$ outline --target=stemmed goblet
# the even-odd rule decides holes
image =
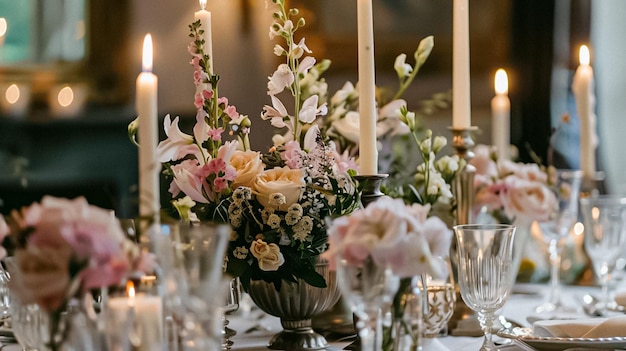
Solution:
[[[510,225],[496,224],[468,224],[454,226],[457,243],[458,273],[458,282],[462,298],[468,307],[478,313],[478,318],[485,336],[480,351],[488,351],[497,349],[492,339],[492,335],[495,318],[495,312],[503,306],[511,292],[513,281],[512,256],[515,227]]]
[[[560,299],[560,275],[561,255],[563,246],[571,230],[578,218],[578,200],[582,179],[582,171],[578,170],[557,170],[556,179],[551,180],[551,189],[557,200],[551,212],[548,216],[547,220],[538,221],[544,241],[548,244],[548,248],[550,264],[550,283],[549,292],[546,301],[534,310],[538,313],[542,313],[558,311],[564,308]]]
[[[600,195],[600,196],[581,199],[581,211],[583,215],[584,223],[584,247],[590,258],[595,272],[600,279],[602,286],[602,299],[599,308],[604,312],[610,303],[609,286],[611,275],[615,267],[616,261],[620,256],[624,250],[626,239],[626,197],[622,197],[610,195]]]

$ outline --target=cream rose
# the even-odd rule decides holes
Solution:
[[[264,171],[264,165],[260,157],[260,153],[255,151],[241,151],[237,150],[232,156],[230,160],[230,165],[234,167],[237,172],[237,176],[232,184],[233,188],[236,188],[240,186],[251,187],[257,175]]]
[[[260,239],[258,239],[252,242],[250,249],[251,254],[258,260],[259,268],[264,271],[276,271],[285,261],[283,256],[278,245],[273,243],[269,244]]]
[[[266,170],[258,175],[255,179],[253,184],[252,189],[258,201],[265,207],[270,206],[270,196],[273,194],[283,194],[286,203],[279,205],[279,210],[285,211],[293,204],[299,200],[305,186],[303,170],[299,169],[291,169],[287,167],[277,168]]]

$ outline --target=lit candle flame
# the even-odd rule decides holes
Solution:
[[[597,221],[598,220],[600,215],[600,211],[599,208],[595,207],[594,207],[591,212],[592,216],[592,219]]]
[[[67,107],[72,104],[72,103],[74,99],[74,93],[70,86],[64,86],[59,92],[57,96],[57,98],[59,105],[63,107]]]
[[[207,0],[199,0],[200,6],[202,10],[205,10]]]
[[[153,67],[153,50],[152,39],[151,34],[147,34],[144,39],[143,48],[142,67],[144,72],[151,72]]]
[[[499,69],[496,71],[495,78],[495,88],[496,94],[508,94],[508,78],[505,70],[503,69]]]
[[[0,37],[4,36],[6,34],[8,26],[6,19],[2,17],[0,17]]]
[[[584,226],[581,222],[577,222],[574,226],[574,233],[576,236],[580,236],[584,234]]]
[[[590,63],[590,54],[589,49],[586,45],[582,45],[580,48],[579,55],[579,60],[581,65],[589,65]]]
[[[126,285],[126,290],[127,294],[130,298],[134,298],[135,296],[135,291],[134,284],[132,281],[128,281]]]
[[[19,100],[20,96],[20,91],[19,87],[15,84],[11,84],[7,89],[5,93],[5,97],[8,103],[10,104],[14,104]]]

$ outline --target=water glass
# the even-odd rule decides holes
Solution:
[[[555,196],[557,201],[547,220],[542,221],[538,221],[544,241],[548,244],[549,257],[550,261],[550,288],[548,296],[545,302],[536,308],[536,312],[540,313],[557,311],[564,308],[560,298],[560,277],[561,253],[565,242],[569,235],[570,231],[578,219],[578,200],[582,179],[582,171],[578,170],[557,170],[556,177],[552,182],[551,189]]]
[[[607,304],[611,303],[609,293],[609,285],[614,268],[617,260],[624,251],[626,239],[626,197],[622,197],[610,195],[601,195],[594,197],[584,198],[580,200],[584,223],[584,247],[592,262],[595,273],[599,277],[602,284],[602,299],[600,307],[606,309]]]
[[[470,224],[453,226],[457,241],[458,271],[458,280],[461,296],[468,307],[477,312],[479,321],[484,332],[485,337],[481,350],[498,350],[492,340],[492,335],[496,311],[502,307],[510,294],[513,283],[512,275],[514,271],[512,267],[513,257],[513,243],[515,227],[510,225],[494,224]]]
[[[211,223],[190,224],[177,223],[159,226],[153,230],[150,236],[153,251],[157,254],[164,282],[167,312],[176,321],[181,321],[178,325],[182,348],[188,350],[206,350],[221,346],[224,329],[223,317],[229,281],[223,279],[224,259],[231,226]],[[228,307],[234,308],[232,301]]]
[[[37,351],[37,347],[41,344],[41,333],[47,331],[47,321],[45,313],[40,308],[38,304],[29,304],[23,305],[19,299],[14,293],[10,295],[11,328],[20,346],[26,351]]]

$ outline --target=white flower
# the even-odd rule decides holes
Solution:
[[[360,125],[360,118],[358,112],[351,111],[346,114],[344,118],[338,120],[332,123],[332,129],[340,135],[350,141],[354,143],[359,143],[360,133],[359,135]]]
[[[331,99],[331,104],[334,106],[340,105],[344,103],[349,99],[356,98],[358,93],[352,83],[348,81],[344,84],[342,88],[335,93]]]
[[[268,244],[260,239],[258,239],[252,242],[250,250],[253,256],[258,260],[259,268],[264,271],[276,271],[285,261],[279,247],[275,243]]]
[[[243,247],[236,247],[233,252],[233,256],[238,259],[246,259],[247,256],[249,251],[247,248],[242,246]]]
[[[311,53],[312,51],[306,46],[305,42],[305,38],[302,38],[298,44],[292,44],[292,48],[290,57],[296,59],[297,59],[301,58],[304,53]],[[303,64],[306,59],[306,58],[305,58],[302,62]],[[315,62],[314,58],[312,62]]]
[[[403,54],[398,55],[396,59],[394,64],[394,68],[399,78],[404,78],[409,76],[413,70],[413,67],[409,64],[406,63],[406,59],[407,55],[403,53]]]
[[[295,78],[293,73],[287,64],[280,64],[276,70],[271,77],[268,77],[269,80],[268,85],[268,95],[276,95],[280,93],[287,87],[294,83]]]
[[[299,114],[299,121],[305,123],[309,123],[307,124],[313,123],[318,115],[325,115],[327,112],[327,107],[325,103],[318,107],[319,96],[315,95],[312,95],[304,101]]]
[[[281,218],[276,214],[271,214],[268,219],[267,223],[270,228],[275,229],[279,228],[281,223]]]
[[[169,114],[165,116],[164,123],[164,130],[167,137],[164,141],[160,142],[157,148],[157,156],[159,162],[168,162],[173,160],[177,160],[186,155],[187,147],[193,144],[193,137],[182,132],[179,127],[179,118],[177,115],[172,122],[170,115]]]
[[[377,124],[377,134],[379,137],[389,133],[392,135],[404,135],[410,133],[408,125],[401,121],[402,116],[401,111],[401,107],[406,107],[407,103],[401,99],[396,100],[392,101],[381,108],[379,112],[379,120]]]
[[[286,108],[282,102],[276,97],[273,94],[271,97],[272,102],[272,106],[265,105],[263,109],[264,111],[261,117],[265,120],[271,119],[271,125],[277,128],[282,128],[286,127],[291,130],[292,126],[285,123],[284,118],[289,116]]]

